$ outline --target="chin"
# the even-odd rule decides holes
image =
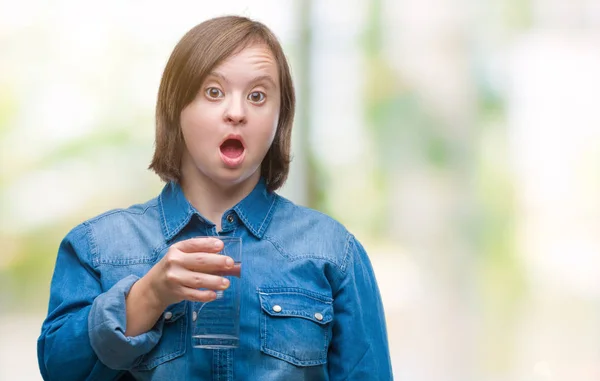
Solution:
[[[233,186],[241,184],[253,178],[253,176],[256,172],[249,173],[244,171],[240,168],[235,170],[229,169],[225,169],[217,173],[212,176],[213,180],[218,184],[224,186]]]

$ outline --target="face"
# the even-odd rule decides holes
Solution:
[[[208,75],[194,100],[182,110],[180,120],[185,146],[185,150],[182,157],[182,170],[183,180],[203,183],[211,182],[221,187],[229,187],[246,182],[255,184],[260,176],[260,166],[275,136],[280,112],[280,88],[277,64],[269,48],[262,44],[253,44],[225,60]]]

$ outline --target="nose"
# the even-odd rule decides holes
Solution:
[[[245,106],[245,102],[239,97],[231,97],[229,102],[228,102],[225,110],[224,117],[226,123],[234,125],[245,124],[247,120],[247,118]]]

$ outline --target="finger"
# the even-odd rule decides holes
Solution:
[[[192,288],[185,288],[183,291],[183,296],[185,300],[197,302],[209,302],[215,300],[217,296],[215,291],[209,290],[199,290]]]
[[[229,280],[220,276],[196,272],[188,271],[183,273],[181,277],[181,284],[186,287],[196,289],[201,289],[199,288],[214,290],[224,290],[229,287]]]
[[[216,253],[223,249],[223,242],[217,238],[207,237],[203,237],[201,238],[193,238],[181,241],[174,244],[173,247],[183,252],[189,253],[196,252],[205,252]]]
[[[206,253],[190,253],[182,256],[181,258],[181,263],[186,269],[197,272],[213,274],[220,274],[232,270],[234,267],[234,262],[232,258],[220,254]]]
[[[239,278],[241,275],[241,263],[235,263],[233,267],[229,268],[224,271],[218,273],[215,275],[226,276],[234,276]]]

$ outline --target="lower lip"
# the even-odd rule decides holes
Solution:
[[[220,152],[221,159],[226,166],[230,168],[235,168],[241,165],[245,157],[245,151],[246,153],[245,149],[240,156],[234,158],[230,157],[229,157]]]

